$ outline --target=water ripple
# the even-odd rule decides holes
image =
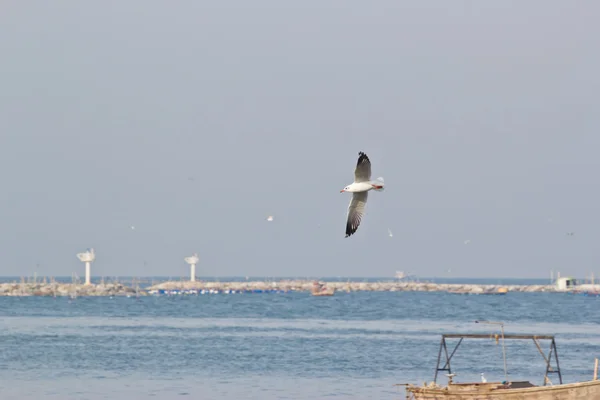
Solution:
[[[239,398],[258,397],[265,399],[363,398],[367,397],[398,398],[393,383],[431,381],[441,333],[453,332],[492,333],[496,328],[473,323],[475,319],[503,320],[508,333],[556,334],[564,379],[569,382],[590,378],[594,355],[600,355],[600,317],[597,299],[581,296],[541,293],[511,293],[506,296],[460,296],[442,293],[397,293],[342,293],[326,298],[316,298],[301,293],[175,297],[121,298],[79,298],[71,302],[61,298],[0,298],[0,335],[1,341],[0,376],[4,398],[26,399],[49,398],[126,399],[144,397],[171,398],[204,397]],[[501,347],[493,339],[464,342],[451,363],[461,380],[479,379],[479,373],[485,371],[488,379],[504,379]],[[540,384],[545,365],[533,342],[510,342],[506,343],[511,375]]]

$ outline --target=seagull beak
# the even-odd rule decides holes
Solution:
[[[343,188],[340,192],[341,193],[345,191]]]

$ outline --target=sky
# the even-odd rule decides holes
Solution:
[[[594,271],[600,277],[599,231],[600,61],[600,3],[592,1],[565,2],[556,0],[500,1],[345,0],[285,2],[279,0],[231,1],[4,1],[0,13],[0,275],[7,276],[82,276],[85,270],[75,254],[93,246],[98,256],[91,270],[95,276],[188,276],[189,268],[182,258],[199,253],[198,276],[312,276],[391,277],[399,270],[425,277],[549,277],[551,270],[582,277]],[[345,239],[346,212],[351,195],[339,191],[352,182],[359,150],[369,154],[374,177],[385,177],[386,191],[369,193],[367,212],[356,234]]]

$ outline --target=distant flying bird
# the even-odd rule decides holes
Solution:
[[[388,231],[389,237],[393,237],[393,235],[390,229],[388,227]]]
[[[135,226],[131,225],[133,226],[130,226],[131,230],[135,230]]]
[[[482,383],[486,383],[487,381],[487,380],[484,375],[484,373],[481,373],[481,379]]]
[[[368,191],[373,190],[380,191],[384,190],[384,180],[380,177],[375,181],[371,181],[371,164],[367,155],[363,152],[358,152],[359,156],[355,170],[355,175],[354,182],[343,189],[339,192],[349,192],[353,193],[348,209],[346,228],[346,238],[355,233],[359,226],[364,215],[368,195]]]
[[[268,219],[266,220],[270,222],[273,221],[273,216],[269,216],[266,218]]]
[[[469,239],[468,239],[464,241],[464,244],[468,244],[472,241]]]
[[[566,235],[569,236],[573,236],[574,234],[574,232],[567,232]]]

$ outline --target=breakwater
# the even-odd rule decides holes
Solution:
[[[505,289],[509,292],[556,292],[555,286],[551,285],[491,285],[469,284],[440,284],[424,282],[399,282],[320,282],[326,288],[344,292],[377,291],[399,292],[406,291],[441,292],[447,292],[469,294],[496,293]],[[269,292],[273,291],[280,292],[308,292],[312,291],[314,280],[281,280],[268,282],[264,281],[230,282],[205,282],[175,281],[165,282],[145,288],[150,293],[158,293],[174,291],[182,292],[189,291],[222,292]]]
[[[72,297],[87,296],[145,296],[154,294],[239,293],[292,292],[312,292],[314,280],[281,280],[277,281],[214,282],[200,281],[193,282],[187,281],[167,281],[143,288],[130,286],[117,282],[84,285],[80,283],[38,282],[16,282],[0,284],[0,296],[68,296]],[[552,285],[494,285],[472,284],[448,284],[425,282],[407,282],[389,281],[387,282],[320,282],[325,288],[339,292],[406,292],[410,291],[429,292],[447,292],[461,294],[491,294],[503,292],[557,292],[556,287]]]
[[[76,297],[83,296],[121,296],[148,295],[145,291],[130,287],[120,283],[109,283],[86,285],[75,283],[60,283],[56,282],[50,283],[39,283],[35,282],[23,283],[4,283],[0,284],[0,296],[49,296],[53,297],[62,296]]]

